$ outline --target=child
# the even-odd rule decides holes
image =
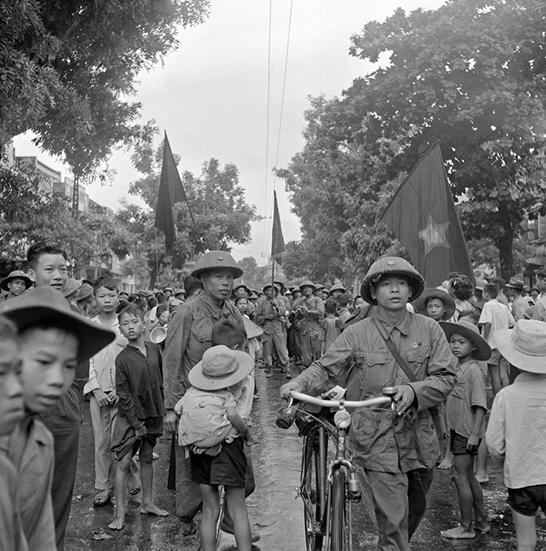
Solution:
[[[159,345],[144,341],[144,312],[134,304],[130,304],[119,313],[119,322],[122,335],[129,341],[127,347],[120,352],[115,361],[116,369],[116,387],[119,400],[117,417],[114,426],[112,446],[117,462],[115,478],[116,515],[108,527],[113,530],[122,530],[125,522],[125,487],[132,458],[139,450],[140,461],[142,493],[141,513],[167,517],[168,512],[156,506],[152,500],[153,474],[152,455],[157,439],[162,433],[164,405],[163,401],[162,360]]]
[[[479,319],[479,324],[482,328],[483,337],[490,346],[492,350],[492,355],[488,362],[488,369],[490,374],[493,391],[496,396],[500,389],[509,385],[508,369],[508,365],[505,359],[500,355],[496,341],[495,332],[499,330],[505,330],[513,327],[515,322],[513,317],[508,308],[497,300],[499,289],[497,285],[489,282],[483,289],[483,299],[485,303]]]
[[[203,503],[203,514],[201,524],[202,551],[216,551],[216,528],[219,512],[218,485],[225,485],[227,505],[234,522],[234,530],[238,551],[251,551],[251,534],[245,499],[245,479],[247,463],[244,451],[242,438],[225,439],[234,428],[251,446],[254,442],[249,428],[237,411],[237,401],[241,398],[244,382],[254,368],[254,362],[248,353],[230,349],[223,344],[208,349],[203,355],[203,359],[189,372],[189,381],[192,386],[176,406],[177,412],[182,412],[179,428],[180,445],[190,445],[192,480],[200,484]],[[214,446],[213,450],[202,450]]]
[[[487,533],[490,529],[484,508],[482,489],[473,472],[474,457],[477,453],[480,441],[484,434],[484,419],[487,408],[487,403],[484,374],[476,361],[487,360],[491,354],[490,346],[480,337],[477,327],[465,321],[460,321],[456,323],[441,323],[451,348],[453,354],[459,361],[456,369],[457,385],[447,399],[448,426],[451,434],[450,448],[454,456],[454,477],[458,493],[461,516],[461,524],[454,528],[441,532],[442,536],[451,539],[464,539],[476,537],[475,530]],[[476,522],[472,525],[472,512],[473,508]]]
[[[50,287],[42,287],[1,304],[0,311],[15,323],[19,332],[21,348],[23,397],[26,415],[10,436],[7,448],[9,456],[18,471],[19,481],[19,504],[24,534],[30,551],[53,551],[57,550],[51,494],[53,471],[53,436],[38,417],[53,409],[69,389],[75,377],[77,364],[87,360],[112,341],[115,336],[112,332],[101,328],[72,311],[69,304],[58,291]]]
[[[93,323],[113,331],[116,335],[115,341],[101,351],[90,360],[89,379],[84,388],[84,395],[89,395],[91,420],[93,429],[95,449],[95,487],[98,491],[93,500],[94,507],[102,507],[110,503],[114,490],[114,478],[115,472],[112,452],[111,433],[118,409],[118,397],[116,393],[115,369],[115,359],[128,343],[127,339],[121,335],[117,316],[115,312],[118,305],[118,288],[115,280],[108,276],[101,276],[94,282],[93,289],[99,314],[91,319]],[[134,474],[130,483],[130,493],[134,494],[140,491],[138,480]]]
[[[454,300],[449,293],[441,289],[435,288],[429,288],[424,290],[423,294],[413,303],[416,311],[421,314],[431,318],[438,322],[442,321],[446,321],[453,317],[456,309]]]
[[[0,492],[0,549],[4,550],[23,551],[26,547],[18,510],[18,484],[17,471],[8,456],[7,449],[8,437],[24,416],[24,406],[22,389],[20,378],[19,343],[15,326],[4,317],[0,317],[0,488],[3,488]]]
[[[321,337],[321,354],[325,353],[341,333],[343,329],[343,324],[336,316],[337,307],[338,307],[337,301],[333,298],[327,298],[324,304],[325,316],[320,322]]]
[[[504,462],[504,481],[508,491],[507,501],[511,508],[516,532],[517,551],[534,551],[537,543],[535,517],[539,506],[546,514],[546,323],[534,320],[519,320],[512,330],[501,330],[494,335],[500,352],[509,363],[521,371],[512,385],[502,389],[495,397],[486,434],[487,446],[492,457]]]

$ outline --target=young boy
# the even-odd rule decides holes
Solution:
[[[495,335],[499,350],[509,363],[520,371],[512,385],[502,389],[495,397],[486,434],[486,440],[489,451],[493,458],[504,462],[504,482],[508,491],[507,501],[511,508],[516,532],[517,551],[534,551],[537,545],[536,522],[536,514],[539,507],[546,513],[546,323],[534,320],[519,320],[513,329],[498,331]]]
[[[245,500],[245,479],[247,463],[242,438],[226,438],[233,429],[250,445],[254,444],[249,427],[236,410],[243,391],[243,384],[254,368],[254,361],[248,353],[230,349],[224,345],[210,347],[203,355],[203,359],[189,372],[189,381],[192,386],[175,407],[183,413],[180,423],[180,445],[190,445],[192,480],[199,483],[203,502],[203,514],[201,524],[201,541],[203,551],[216,551],[216,528],[219,512],[218,485],[224,485],[226,492],[226,500],[233,522],[238,551],[251,551],[251,532]],[[216,449],[204,450],[212,446]]]
[[[153,477],[153,449],[163,429],[163,391],[161,350],[158,345],[144,340],[144,312],[134,304],[130,304],[119,313],[119,321],[121,333],[128,341],[128,346],[116,357],[116,388],[119,401],[112,442],[112,449],[117,460],[115,479],[116,507],[115,517],[108,527],[114,530],[122,530],[125,522],[125,487],[132,458],[138,450],[140,457],[142,493],[141,513],[167,517],[168,512],[156,506],[152,499]]]
[[[42,287],[0,305],[0,312],[13,321],[18,328],[21,347],[21,375],[26,415],[10,436],[7,448],[9,457],[18,471],[19,483],[19,507],[25,536],[29,551],[53,551],[57,550],[51,491],[54,463],[53,437],[38,416],[42,416],[55,407],[68,391],[75,377],[77,364],[87,360],[112,341],[115,336],[112,332],[101,328],[73,312],[61,293],[49,287]]]
[[[9,441],[8,437],[22,419],[24,415],[24,405],[20,376],[19,343],[15,326],[4,317],[0,317],[0,489],[0,549],[4,550],[22,551],[27,550],[18,510],[19,496],[17,471],[8,456],[7,445]]]
[[[328,350],[333,343],[341,333],[343,329],[343,323],[336,317],[336,313],[338,305],[337,301],[333,298],[329,298],[324,302],[325,317],[320,321],[321,339],[321,354]]]
[[[450,448],[454,456],[454,477],[458,494],[461,517],[461,524],[454,528],[441,532],[442,536],[451,539],[467,539],[476,537],[476,530],[487,533],[490,529],[483,503],[483,494],[481,486],[475,477],[473,469],[474,457],[478,452],[480,441],[484,434],[484,419],[487,408],[487,401],[484,375],[477,361],[487,360],[491,355],[490,346],[480,337],[477,327],[468,322],[460,321],[456,323],[441,323],[451,348],[453,355],[459,360],[456,368],[457,384],[454,390],[447,398],[447,413],[451,439]],[[475,523],[472,525],[472,509],[475,515]]]
[[[120,333],[118,318],[115,312],[118,305],[118,288],[115,280],[108,276],[101,276],[94,282],[93,288],[96,304],[99,314],[91,319],[91,322],[116,333],[116,339],[107,347],[102,350],[90,360],[89,379],[84,388],[84,395],[89,395],[91,420],[93,429],[95,449],[95,487],[98,491],[94,498],[93,503],[94,507],[101,507],[110,503],[114,490],[115,468],[111,449],[112,445],[111,436],[118,408],[118,397],[116,393],[115,366],[115,359],[128,343],[127,339]],[[140,484],[134,473],[129,481],[130,493],[138,493]]]
[[[454,300],[448,292],[435,288],[427,288],[419,298],[414,303],[415,310],[419,313],[424,315],[438,322],[449,320],[454,314],[456,309]]]
[[[493,391],[496,396],[500,389],[509,385],[508,366],[506,361],[499,352],[495,336],[496,331],[509,329],[514,326],[515,322],[513,317],[508,308],[497,300],[499,289],[497,285],[489,282],[483,289],[483,299],[485,303],[479,319],[479,324],[482,328],[483,337],[492,349],[492,355],[488,362],[488,369],[490,374]]]

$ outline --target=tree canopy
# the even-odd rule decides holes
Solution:
[[[545,194],[544,161],[546,126],[545,32],[546,4],[540,0],[450,0],[436,11],[417,10],[408,14],[399,9],[383,23],[373,22],[366,25],[362,33],[352,38],[351,55],[379,65],[373,73],[355,80],[340,100],[315,99],[307,117],[306,144],[303,152],[295,156],[284,175],[303,228],[304,238],[329,240],[328,232],[340,245],[340,261],[346,262],[359,234],[369,234],[384,204],[402,177],[435,142],[440,142],[467,239],[490,238],[499,251],[502,274],[508,278],[513,272],[512,243],[522,232],[521,223]],[[314,187],[316,194],[329,202],[311,221]],[[382,253],[389,243],[385,240],[376,244],[375,254]],[[340,202],[353,204],[339,209]]]
[[[127,143],[147,136],[151,127],[137,124],[141,105],[127,100],[134,92],[135,76],[144,69],[149,69],[177,46],[176,36],[179,26],[200,24],[208,14],[209,0],[107,0],[83,3],[77,0],[0,0],[0,147],[13,136],[30,129],[38,133],[38,144],[51,153],[63,157],[79,178],[108,156],[113,146]]]

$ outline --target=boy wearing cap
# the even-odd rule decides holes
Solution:
[[[452,298],[450,294],[443,290],[435,288],[429,288],[424,290],[421,296],[414,302],[414,306],[417,312],[431,318],[438,322],[448,320],[454,315],[456,308],[454,299]]]
[[[17,270],[12,272],[0,282],[0,289],[7,293],[2,300],[7,300],[19,296],[32,286],[32,280],[23,271]]]
[[[410,551],[409,540],[417,528],[426,508],[426,494],[431,484],[433,471],[439,452],[438,441],[429,409],[445,399],[455,385],[456,377],[451,367],[452,361],[451,351],[441,327],[431,319],[408,311],[405,305],[423,292],[424,278],[405,260],[395,257],[385,257],[372,264],[361,285],[361,295],[376,308],[372,316],[348,326],[326,353],[295,379],[281,388],[281,397],[286,398],[291,390],[303,392],[321,387],[331,376],[336,382],[344,378],[354,365],[357,371],[356,388],[349,389],[360,400],[382,395],[384,386],[395,386],[397,414],[390,408],[365,408],[354,414],[350,437],[355,455],[367,472],[375,507],[379,536],[378,549],[382,551]],[[395,347],[407,368],[400,367],[389,347],[388,341]]]
[[[476,536],[476,531],[489,532],[490,528],[484,508],[482,489],[473,472],[474,458],[478,452],[480,442],[484,435],[484,420],[487,409],[487,400],[485,384],[485,375],[477,361],[486,361],[491,355],[491,349],[480,335],[476,326],[469,322],[461,320],[457,323],[440,323],[449,341],[452,353],[458,360],[456,369],[457,385],[446,401],[448,424],[450,431],[450,448],[454,458],[454,478],[458,494],[461,517],[460,526],[441,532],[441,536],[451,539],[470,539]],[[472,523],[472,510],[475,514],[475,524]]]
[[[508,490],[508,503],[512,510],[512,515],[516,531],[517,551],[534,551],[537,545],[536,524],[536,514],[539,506],[546,514],[546,323],[534,320],[519,320],[513,329],[498,331],[495,336],[501,353],[511,365],[521,371],[511,386],[502,389],[495,397],[486,434],[487,446],[492,457],[504,463],[504,483]]]
[[[69,389],[75,377],[78,363],[84,362],[114,339],[113,333],[93,325],[86,319],[72,311],[68,303],[59,292],[49,287],[43,287],[1,304],[0,311],[18,327],[21,346],[21,374],[26,415],[10,436],[6,447],[9,456],[18,471],[20,499],[19,504],[23,528],[29,551],[53,551],[57,550],[51,491],[54,465],[53,436],[39,418],[57,405]]]
[[[189,381],[192,386],[176,406],[177,411],[182,413],[179,430],[179,445],[190,446],[191,472],[192,479],[199,484],[203,501],[203,512],[201,524],[201,543],[203,551],[216,551],[216,529],[219,513],[218,486],[223,485],[226,491],[226,500],[233,522],[238,551],[251,551],[251,532],[245,500],[246,457],[244,452],[243,438],[249,446],[255,443],[249,428],[237,411],[237,405],[240,398],[245,380],[254,369],[254,362],[248,353],[230,349],[224,345],[210,347],[203,355],[203,359],[189,372]],[[242,438],[226,438],[234,427]]]

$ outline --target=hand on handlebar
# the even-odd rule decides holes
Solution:
[[[394,397],[395,407],[398,414],[400,416],[404,415],[406,412],[414,402],[416,397],[415,393],[413,389],[410,385],[401,385],[396,387],[396,393]]]
[[[289,394],[292,390],[293,391],[301,392],[302,390],[300,385],[296,382],[294,380],[283,385],[280,389],[280,394],[281,398],[285,400],[289,400],[290,397]]]

